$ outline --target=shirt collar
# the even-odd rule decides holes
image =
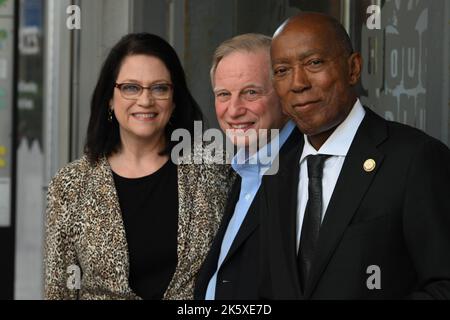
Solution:
[[[305,142],[302,155],[300,159],[300,163],[309,155],[324,154],[334,156],[346,156],[356,133],[365,115],[365,111],[358,98],[352,109],[347,117],[334,131],[321,147],[318,151],[309,142],[306,135],[304,135],[304,142]]]
[[[243,155],[245,151],[245,148],[240,148],[230,163],[232,167],[242,178],[244,175],[258,173],[261,175],[271,167],[273,161],[278,154],[281,147],[286,141],[292,132],[295,127],[295,123],[291,120],[287,122],[279,133],[279,135],[272,138],[271,141],[258,150],[258,152],[254,154],[245,160],[245,163],[238,163],[237,159],[243,159]],[[278,140],[278,148],[272,149],[273,140],[277,138]],[[262,159],[265,161],[258,161]]]

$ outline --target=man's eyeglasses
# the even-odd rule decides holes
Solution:
[[[160,83],[154,84],[148,87],[144,87],[138,84],[134,83],[119,83],[121,84],[116,83],[115,87],[119,89],[122,97],[129,100],[137,100],[142,94],[145,88],[149,90],[152,97],[157,100],[166,100],[171,97],[173,85],[169,83]]]

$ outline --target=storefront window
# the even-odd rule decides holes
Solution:
[[[371,107],[379,114],[390,120],[396,121],[416,127],[439,139],[448,144],[449,140],[448,132],[449,124],[449,32],[450,26],[448,25],[450,5],[445,1],[433,1],[429,0],[415,1],[402,1],[386,0],[381,3],[381,29],[369,30],[366,25],[367,15],[366,10],[371,1],[360,1],[353,9],[353,17],[352,34],[357,50],[361,50],[364,61],[364,65],[361,83],[361,94],[363,103]]]

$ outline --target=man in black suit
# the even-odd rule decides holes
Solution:
[[[282,113],[280,102],[273,88],[270,76],[270,50],[271,38],[263,35],[255,34],[245,34],[233,38],[224,42],[216,49],[211,70],[211,79],[215,97],[216,114],[221,127],[239,149],[232,163],[233,170],[238,174],[230,195],[221,225],[197,278],[194,295],[196,299],[220,300],[227,299],[258,299],[259,271],[259,218],[257,206],[260,195],[259,188],[261,181],[271,168],[277,170],[266,161],[260,162],[260,158],[267,154],[266,150],[273,150],[272,155],[278,154],[278,148],[274,144],[274,135],[269,144],[264,144],[259,135],[269,129],[282,129],[277,138],[279,145],[283,144],[295,126],[293,122],[286,123],[288,118]],[[254,135],[248,134],[253,131]]]
[[[261,297],[272,299],[450,299],[450,151],[444,144],[416,129],[397,123],[387,121],[361,105],[354,90],[360,76],[362,61],[359,53],[355,53],[344,28],[331,17],[315,13],[302,13],[287,20],[276,32],[272,42],[271,53],[274,87],[281,99],[283,109],[295,122],[301,134],[296,147],[289,149],[281,161],[278,175],[267,177],[261,187],[262,195],[260,204],[261,216],[263,278],[260,287]]]

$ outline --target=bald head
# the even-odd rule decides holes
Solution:
[[[353,46],[345,28],[334,18],[328,15],[312,12],[302,12],[286,20],[276,31],[273,37],[274,40],[280,36],[290,31],[301,32],[303,28],[312,28],[316,30],[316,34],[321,34],[331,40],[330,46],[335,46],[342,50],[345,55],[349,55],[353,53]]]

